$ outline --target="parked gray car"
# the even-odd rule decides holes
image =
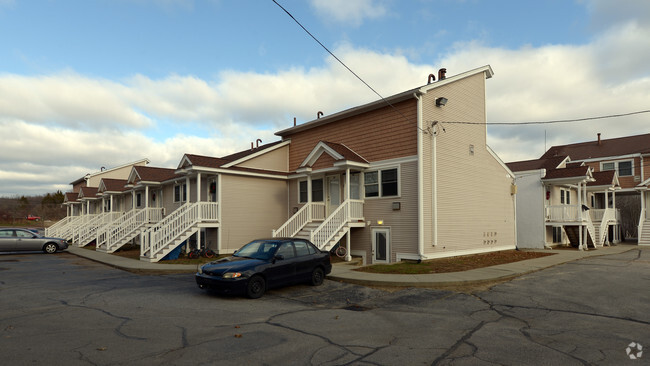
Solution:
[[[59,250],[67,249],[68,245],[65,239],[44,237],[27,229],[17,228],[0,228],[0,251],[42,251],[49,254],[57,252]]]

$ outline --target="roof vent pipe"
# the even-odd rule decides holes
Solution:
[[[251,150],[255,149],[254,148],[254,144],[255,143],[251,142]]]
[[[323,112],[322,111],[318,111],[317,114],[317,119],[320,118],[323,114]]]
[[[429,74],[428,79],[427,85],[428,84],[429,84],[433,82],[434,80],[435,82],[435,75],[433,74]]]
[[[256,138],[256,148],[260,146],[259,145],[262,141],[262,140],[258,138],[257,140]]]
[[[296,116],[295,118],[294,116],[293,123],[294,128],[297,124]]]
[[[440,68],[438,72],[438,80],[444,80],[446,77],[446,68]]]
[[[601,145],[601,133],[597,133],[597,144],[600,145]]]

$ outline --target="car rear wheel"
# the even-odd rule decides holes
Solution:
[[[43,250],[45,253],[50,254],[55,253],[58,249],[57,245],[53,243],[48,243],[44,245]]]
[[[314,286],[321,286],[324,281],[325,275],[323,269],[319,267],[318,267],[313,270],[311,278],[311,284]]]
[[[264,293],[266,289],[265,279],[258,275],[252,277],[249,281],[247,287],[247,296],[252,299],[256,299],[261,297]]]

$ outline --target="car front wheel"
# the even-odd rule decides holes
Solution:
[[[313,270],[311,278],[311,284],[314,286],[321,286],[324,281],[325,274],[324,273],[323,269],[319,267],[318,267]]]
[[[266,289],[265,279],[258,275],[252,277],[249,281],[247,287],[247,296],[252,299],[256,299],[261,297],[264,293]]]
[[[51,254],[56,252],[58,248],[56,244],[52,243],[48,243],[43,247],[43,251],[48,254]]]

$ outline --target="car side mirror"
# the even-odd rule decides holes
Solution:
[[[279,254],[280,255],[275,255],[274,258],[276,260],[284,260],[284,256]]]

